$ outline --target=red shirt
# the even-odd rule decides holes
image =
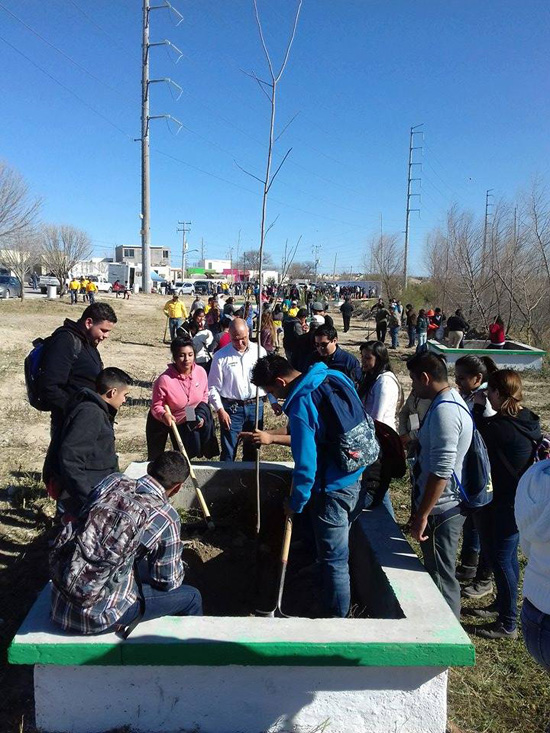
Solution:
[[[498,323],[494,323],[489,326],[489,335],[491,343],[499,346],[505,344],[506,339],[504,326],[499,325]]]

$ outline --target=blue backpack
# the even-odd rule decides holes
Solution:
[[[348,384],[343,375],[328,375],[320,385],[312,391],[312,399],[321,418],[319,440],[326,449],[326,455],[331,457],[339,468],[346,473],[352,473],[373,464],[379,453],[379,445],[376,438],[374,422],[366,412],[352,384]]]
[[[468,408],[452,400],[442,400],[435,405],[448,403],[453,404],[466,412],[472,421],[473,425],[472,441],[463,461],[461,482],[453,470],[453,476],[458,487],[462,498],[462,506],[469,509],[478,509],[492,502],[493,498],[493,489],[489,457],[486,445],[474,422],[472,414]]]

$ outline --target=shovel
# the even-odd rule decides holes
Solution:
[[[288,618],[288,616],[282,612],[281,606],[289,553],[292,534],[293,521],[292,516],[285,516],[285,526],[281,551],[280,566],[278,588],[277,603],[275,609],[268,611],[255,610],[255,615],[259,617],[265,617],[270,618],[279,617]]]
[[[215,530],[215,525],[211,518],[211,516],[203,495],[198,483],[193,467],[189,458],[170,409],[168,405],[164,405],[165,413],[170,418],[170,426],[178,448],[185,458],[189,466],[191,479],[195,489],[199,503],[201,507],[207,525],[209,530]]]

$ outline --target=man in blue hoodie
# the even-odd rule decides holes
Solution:
[[[294,369],[284,357],[272,354],[258,360],[252,371],[252,382],[277,398],[285,399],[283,410],[289,419],[290,443],[295,465],[293,473],[293,490],[286,508],[287,514],[300,513],[307,504],[310,511],[317,551],[317,559],[321,568],[323,606],[326,617],[346,617],[350,607],[350,581],[348,563],[349,551],[348,542],[350,525],[363,508],[360,501],[361,477],[365,467],[378,458],[378,448],[371,419],[365,414],[351,380],[340,372],[328,369],[324,363],[316,363],[304,374]],[[352,462],[345,471],[332,448],[338,442],[327,419],[331,409],[329,394],[349,408],[347,413],[358,417],[353,428],[362,434],[361,450],[352,452],[359,466],[354,471]]]

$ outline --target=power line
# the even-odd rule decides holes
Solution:
[[[37,31],[6,7],[0,2],[0,7],[6,12],[47,45],[53,49],[80,70],[94,80],[119,96],[121,93],[120,89],[115,88],[96,75],[48,40]]]
[[[133,141],[132,136],[112,121],[83,99],[71,89],[34,61],[23,52],[4,38],[5,37],[0,36],[0,40],[2,41],[19,55],[24,58],[36,68],[70,94],[85,106],[126,137],[131,141]]]

